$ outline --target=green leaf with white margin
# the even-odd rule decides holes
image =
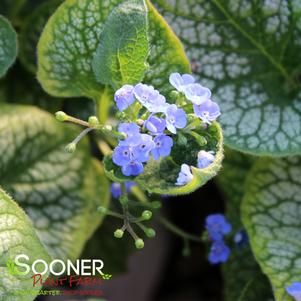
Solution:
[[[116,90],[124,84],[134,84],[141,81],[147,69],[146,60],[149,53],[148,32],[147,7],[144,0],[128,0],[123,2],[114,9],[108,17],[100,37],[100,42],[92,63],[93,69],[97,80],[103,84],[110,85]]]
[[[26,18],[22,24],[19,38],[20,44],[20,51],[19,53],[20,61],[29,72],[36,73],[37,66],[36,65],[36,50],[39,39],[44,27],[46,24],[49,18],[55,10],[62,2],[62,0],[48,0],[36,7]]]
[[[98,226],[102,218],[96,211],[97,206],[108,206],[109,198],[109,184],[104,174],[101,164],[91,159],[89,144],[87,140],[82,140],[75,154],[69,154],[63,148],[80,133],[76,129],[59,123],[49,114],[34,107],[13,105],[1,105],[0,128],[0,151],[1,155],[0,166],[1,185],[12,195],[25,210],[33,222],[38,235],[49,253],[53,258],[76,259],[80,254],[86,242]]]
[[[267,0],[262,2],[243,0],[232,0],[228,1],[218,0],[194,0],[187,2],[176,0],[171,1],[155,0],[155,2],[184,44],[187,54],[191,61],[193,72],[198,75],[202,84],[210,87],[213,91],[213,99],[220,103],[222,114],[220,121],[224,131],[226,145],[232,148],[257,155],[271,155],[280,156],[301,153],[301,83],[300,79],[301,71],[301,35],[300,28],[295,25],[300,23],[300,6],[296,0]]]
[[[177,142],[174,141],[174,145],[170,156],[161,159],[157,161],[152,159],[146,164],[143,173],[136,177],[129,177],[122,175],[121,168],[114,164],[110,155],[104,158],[104,166],[106,174],[111,180],[117,182],[134,181],[139,184],[140,187],[151,193],[154,193],[170,195],[178,195],[191,193],[203,185],[209,180],[215,176],[221,167],[221,163],[223,158],[223,142],[222,131],[218,123],[214,122],[206,129],[199,130],[198,134],[202,136],[207,140],[207,144],[202,147],[198,144],[194,137],[188,135],[186,136],[187,144],[181,145]],[[202,169],[195,167],[197,164],[197,155],[200,150],[213,151],[215,154],[215,161],[206,168]],[[176,186],[175,184],[183,163],[185,163],[191,166],[193,177],[192,181],[183,186]]]
[[[293,299],[286,293],[285,288],[296,281],[301,282],[301,206],[301,159],[298,157],[292,157],[285,159],[279,159],[263,158],[257,161],[248,177],[246,184],[247,189],[243,200],[242,209],[242,219],[250,237],[250,241],[253,252],[263,271],[267,275],[271,282],[273,287],[275,297],[277,301],[292,301]]]
[[[15,31],[8,20],[2,16],[0,14],[0,78],[5,75],[5,74],[9,68],[13,63],[15,60],[17,53],[17,35]]]
[[[38,78],[45,90],[50,94],[56,96],[71,97],[86,96],[95,99],[99,98],[103,89],[103,85],[97,83],[93,73],[91,63],[100,42],[100,37],[106,20],[110,13],[122,0],[67,0],[56,11],[49,20],[40,39],[38,46]],[[168,78],[169,74],[175,71],[182,72],[189,72],[190,67],[182,46],[180,42],[163,19],[154,8],[151,3],[147,1],[148,10],[150,45],[151,49],[148,62],[150,66],[145,78],[145,82],[152,84],[157,88],[164,88],[168,82]]]
[[[231,301],[235,300],[246,301],[269,300],[272,296],[271,287],[269,281],[262,273],[258,264],[255,260],[249,245],[245,245],[237,248],[233,248],[229,260],[223,265],[224,287],[225,301]],[[226,201],[226,215],[233,227],[232,234],[243,229],[241,218],[240,206],[245,192],[245,180],[251,168],[255,161],[254,157],[248,156],[226,148],[225,154],[225,158],[223,162],[223,168],[216,178],[218,185],[225,197]]]
[[[24,254],[28,256],[29,258],[28,264],[30,265],[36,260],[43,260],[49,263],[50,259],[35,231],[31,221],[21,208],[17,205],[13,199],[0,188],[0,239],[1,243],[0,248],[0,272],[1,276],[0,287],[0,299],[7,301],[32,301],[41,288],[40,284],[33,288],[33,281],[31,277],[35,274],[31,271],[26,275],[14,275],[10,274],[6,264],[10,260],[14,261],[16,255]],[[17,294],[19,290],[26,290],[35,291],[35,294],[31,296],[25,296]],[[37,265],[37,271],[39,271],[39,265]],[[24,272],[21,268],[18,272]],[[44,275],[44,279],[46,279],[46,275]]]

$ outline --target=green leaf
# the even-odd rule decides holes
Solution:
[[[231,301],[235,300],[242,301],[247,301],[268,300],[272,296],[270,284],[267,279],[262,273],[255,259],[249,246],[247,245],[240,248],[232,248],[231,256],[223,268],[224,281],[225,281],[224,287],[225,301]],[[218,185],[225,197],[227,206],[226,216],[232,225],[234,233],[243,229],[241,218],[240,206],[245,192],[245,181],[247,176],[254,161],[254,157],[247,156],[237,152],[227,149],[225,153],[225,158],[223,162],[223,168],[217,177]]]
[[[108,206],[109,198],[109,185],[100,163],[92,160],[89,151],[89,145],[87,140],[83,140],[74,154],[67,153],[64,149],[66,145],[78,135],[78,131],[73,128],[61,124],[55,120],[53,116],[34,107],[11,105],[2,105],[0,121],[0,153],[2,154],[0,162],[0,170],[1,184],[18,202],[25,210],[33,222],[39,236],[52,258],[75,259],[80,255],[85,243],[99,225],[102,218],[96,211],[97,206]]]
[[[97,80],[106,85],[110,85],[116,89],[120,87],[124,84],[134,84],[141,81],[147,68],[146,61],[149,51],[148,39],[147,10],[144,0],[126,0],[114,9],[108,17],[100,37],[100,42],[94,58],[92,64]]]
[[[14,265],[15,256],[22,254],[28,255],[29,259],[28,264],[31,265],[36,260],[40,259],[49,262],[50,258],[46,252],[38,237],[30,220],[23,211],[10,196],[0,189],[0,239],[1,243],[0,248],[0,272],[1,276],[0,289],[0,299],[8,301],[31,301],[38,293],[41,288],[40,284],[33,288],[33,280],[30,278],[35,274],[31,271],[26,275],[21,275],[17,273],[10,273],[12,267],[15,272],[16,272],[16,267]],[[26,290],[35,291],[35,295],[29,296],[17,296],[17,290]],[[20,268],[19,272],[23,272]],[[46,274],[43,278],[46,279]]]
[[[10,66],[12,65],[15,60],[17,53],[17,35],[15,31],[7,19],[6,19],[0,15],[0,78],[5,75],[5,74]]]
[[[27,16],[22,24],[20,35],[20,51],[19,55],[22,63],[29,72],[36,73],[36,48],[41,34],[45,25],[49,18],[62,1],[63,0],[48,0],[43,3],[37,7]]]
[[[187,136],[188,141],[186,145],[181,145],[177,143],[173,146],[171,156],[163,158],[157,161],[151,159],[145,166],[143,173],[136,177],[127,177],[122,174],[120,167],[114,164],[110,156],[105,157],[104,162],[104,166],[106,174],[111,180],[116,182],[135,181],[144,189],[151,193],[174,195],[186,194],[192,192],[205,184],[209,180],[215,176],[221,167],[221,163],[223,158],[223,140],[221,127],[215,122],[206,129],[200,130],[199,134],[207,138],[208,143],[202,148],[191,136]],[[197,154],[202,149],[209,151],[213,151],[216,153],[214,162],[206,168],[202,169],[196,168],[197,162]],[[184,162],[192,167],[193,180],[184,186],[176,186],[175,184],[182,165]],[[188,144],[190,148],[186,148]]]
[[[286,159],[278,159],[264,158],[257,161],[248,177],[246,184],[247,189],[242,206],[242,216],[243,222],[248,232],[253,252],[263,271],[268,277],[272,284],[276,300],[279,301],[292,301],[293,299],[285,292],[285,288],[295,281],[301,282],[300,268],[301,242],[301,201],[300,197],[301,191],[301,171],[300,167],[301,163],[300,158],[296,157],[291,157]]]
[[[301,72],[300,29],[296,24],[300,24],[300,6],[294,0],[282,1],[264,1],[260,4],[255,1],[192,0],[187,3],[180,0],[171,1],[156,0],[155,2],[184,44],[188,55],[192,63],[193,73],[197,74],[202,84],[210,87],[213,91],[213,99],[220,103],[222,113],[220,121],[224,131],[226,145],[232,148],[257,155],[272,155],[279,156],[301,153],[301,85],[300,76]]]
[[[44,30],[38,45],[38,78],[45,90],[50,94],[57,96],[71,97],[86,96],[95,99],[99,98],[103,90],[103,85],[97,83],[94,75],[92,71],[91,63],[100,42],[100,37],[107,19],[110,13],[116,5],[122,2],[121,0],[115,0],[108,2],[100,0],[70,0],[64,2],[52,16],[48,22]],[[168,76],[172,71],[189,72],[189,64],[182,47],[179,41],[163,19],[156,11],[148,0],[147,2],[148,10],[150,45],[149,63],[150,67],[145,76],[145,82],[152,84],[157,88],[162,88],[168,84]]]

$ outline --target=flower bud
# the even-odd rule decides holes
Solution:
[[[156,231],[154,229],[150,228],[148,228],[145,232],[147,236],[147,237],[152,238],[156,236]]]
[[[150,220],[152,216],[152,212],[148,210],[144,210],[146,211],[143,211],[141,217],[145,220]]]
[[[120,229],[117,229],[114,233],[115,238],[122,238],[124,234],[124,231]]]
[[[143,240],[139,238],[139,240],[138,238],[135,242],[135,245],[137,249],[141,249],[144,248],[144,241]]]
[[[68,116],[65,112],[61,111],[59,111],[55,113],[55,116],[57,120],[63,122],[68,120]]]
[[[151,201],[151,207],[154,209],[160,209],[162,206],[161,202],[157,201],[153,201],[152,203]]]
[[[69,153],[74,153],[76,149],[76,144],[75,143],[72,143],[68,144],[65,148],[65,150]]]
[[[98,207],[97,210],[99,213],[106,214],[107,212],[107,208],[103,207]]]
[[[97,126],[99,123],[99,121],[97,117],[95,116],[90,116],[88,122],[91,126]]]

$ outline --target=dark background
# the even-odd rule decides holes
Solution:
[[[190,243],[191,253],[188,257],[183,256],[183,239],[170,232],[162,224],[154,224],[157,234],[153,240],[146,239],[145,248],[140,251],[136,251],[132,253],[127,262],[127,272],[120,275],[113,276],[111,280],[105,281],[101,288],[104,294],[103,297],[109,301],[222,301],[222,279],[220,266],[213,266],[208,263],[206,245],[199,243]],[[179,227],[186,231],[200,236],[203,230],[204,220],[207,215],[216,212],[223,212],[224,207],[222,198],[213,180],[197,191],[187,196],[175,197],[163,200],[163,208],[161,209],[166,217]],[[67,300],[62,297],[39,297],[36,301],[42,301]],[[72,299],[88,300],[88,297],[77,297]],[[110,238],[114,241],[113,234]],[[117,247],[119,242],[116,241]]]

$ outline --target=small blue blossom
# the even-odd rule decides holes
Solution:
[[[166,123],[165,119],[156,117],[156,116],[151,115],[146,121],[145,123],[145,127],[149,130],[151,134],[155,135],[162,134],[164,131],[166,127]]]
[[[173,141],[172,138],[166,135],[161,134],[161,135],[156,136],[154,139],[155,147],[151,150],[153,156],[155,160],[157,160],[161,157],[167,156],[170,155],[171,149],[173,145]]]
[[[127,164],[122,166],[122,173],[126,176],[136,176],[142,173],[144,169],[143,165],[140,161],[136,160],[133,160]]]
[[[221,115],[220,109],[218,104],[210,100],[206,100],[206,101],[202,103],[199,105],[194,104],[193,107],[195,115],[202,119],[205,123],[209,124],[213,121],[217,119],[217,117]]]
[[[155,144],[153,140],[152,141],[152,136],[145,134],[141,134],[141,141],[138,145],[133,148],[133,152],[134,156],[138,161],[143,162],[147,162],[149,158],[150,151],[155,147]]]
[[[229,233],[232,229],[232,227],[230,223],[228,223],[224,215],[222,214],[212,214],[208,216],[207,217],[205,223],[205,227],[211,239],[214,241],[223,239],[223,236]]]
[[[192,181],[193,180],[193,176],[191,172],[190,167],[186,164],[182,164],[181,167],[181,169],[178,176],[176,184],[177,186],[181,186],[186,184]]]
[[[188,74],[184,74],[182,75],[178,73],[172,73],[169,78],[169,80],[170,84],[180,92],[184,92],[184,89],[186,85],[193,84],[195,81],[194,77],[192,75]]]
[[[191,84],[189,85],[184,86],[184,93],[187,99],[191,101],[194,104],[199,105],[204,102],[211,98],[211,92],[209,88],[204,87],[199,84]]]
[[[198,157],[197,166],[200,170],[201,169],[208,167],[213,161],[214,163],[215,157],[213,153],[214,152],[209,151],[209,152],[202,150],[198,153]]]
[[[134,88],[132,85],[125,85],[115,92],[114,98],[119,111],[123,111],[135,101],[134,94],[133,92]]]
[[[227,261],[229,257],[230,253],[230,250],[228,246],[221,240],[217,240],[219,241],[214,241],[211,246],[210,253],[208,259],[211,264],[223,263]]]
[[[117,199],[121,196],[122,192],[121,184],[116,182],[115,182],[111,184],[111,193],[113,197],[113,198]],[[131,188],[137,185],[135,182],[129,181],[127,182],[125,182],[125,184],[126,192],[130,192]]]
[[[141,83],[138,83],[134,88],[134,94],[138,101],[150,112],[165,112],[168,105],[164,96],[160,94],[158,90],[155,90],[153,86],[146,85]]]
[[[133,156],[132,149],[128,146],[117,146],[114,150],[112,158],[114,163],[119,166],[123,166],[128,164],[132,161],[134,157]]]
[[[290,286],[286,287],[286,292],[291,296],[297,301],[301,301],[301,283],[299,282],[293,282]]]
[[[135,146],[139,144],[141,140],[141,138],[140,129],[138,125],[134,123],[120,123],[118,127],[118,131],[119,133],[123,133],[127,136],[126,137],[124,140],[120,140],[119,143],[120,146]]]
[[[166,120],[167,128],[171,133],[176,134],[177,132],[177,128],[181,128],[180,129],[185,127],[187,123],[187,119],[185,111],[182,109],[176,108],[178,107],[174,104],[168,107],[166,111]]]
[[[121,185],[120,183],[112,183],[111,187],[110,191],[111,189],[111,193],[113,197],[113,198],[118,199],[121,195],[122,194]]]

